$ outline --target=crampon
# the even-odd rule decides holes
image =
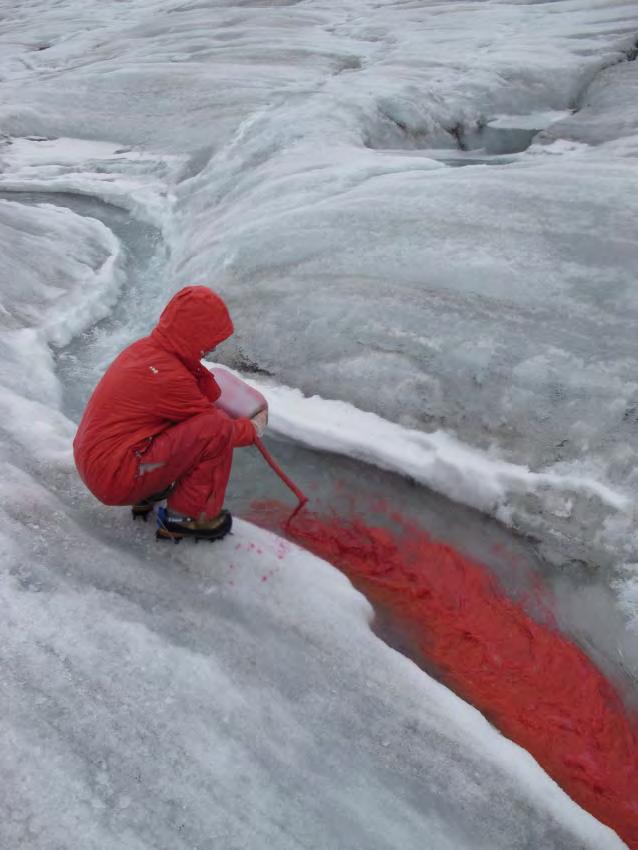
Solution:
[[[177,519],[170,517],[165,507],[159,507],[157,515],[157,521],[156,540],[171,540],[175,543],[179,543],[184,537],[194,539],[196,543],[200,540],[212,541],[221,539],[231,532],[232,526],[232,516],[230,512],[224,509],[213,519],[197,520],[187,517]]]

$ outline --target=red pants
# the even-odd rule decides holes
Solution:
[[[139,458],[139,464],[135,481],[126,501],[132,504],[164,490],[174,482],[175,486],[168,498],[169,509],[196,519],[203,517],[211,518],[217,515],[222,508],[231,469],[233,453],[232,428],[219,430],[219,413],[213,411],[194,416],[166,430],[153,439],[149,447]]]

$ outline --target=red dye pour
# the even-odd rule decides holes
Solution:
[[[534,621],[519,603],[507,598],[496,579],[485,568],[459,554],[449,546],[433,540],[419,528],[393,516],[395,533],[354,520],[346,521],[335,516],[322,516],[306,511],[298,515],[292,525],[285,522],[287,512],[282,504],[255,505],[254,521],[280,531],[285,525],[287,534],[300,545],[342,569],[373,603],[393,613],[413,639],[416,653],[429,665],[434,665],[443,681],[487,716],[505,735],[526,749],[578,804],[616,831],[631,848],[638,850],[638,724],[628,716],[619,695],[587,656],[550,624]]]

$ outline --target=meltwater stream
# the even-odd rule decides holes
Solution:
[[[449,501],[404,478],[351,459],[306,449],[287,441],[270,438],[268,447],[311,499],[310,510],[292,532],[292,539],[340,567],[376,606],[376,634],[479,707],[506,734],[525,746],[576,800],[633,844],[636,837],[631,800],[621,803],[638,767],[638,749],[630,719],[638,704],[638,641],[627,633],[609,591],[585,564],[578,575],[571,566],[568,579],[538,556],[533,543],[516,536],[491,519]],[[112,358],[130,341],[147,333],[161,309],[169,288],[162,276],[167,254],[159,233],[120,210],[92,199],[58,195],[53,199],[83,215],[99,218],[126,246],[127,284],[110,316],[56,352],[57,371],[64,387],[64,412],[76,422],[93,387]],[[255,450],[237,450],[227,503],[233,511],[279,531],[273,502],[287,500],[286,492]],[[545,665],[554,659],[565,686],[561,702],[550,709],[575,725],[558,748],[559,761],[548,760],[547,727],[543,728],[543,680],[551,684],[549,671],[525,678],[520,668],[514,681],[507,672],[508,650],[520,657],[512,624],[520,616]],[[538,728],[530,735],[507,710],[532,694],[538,699]],[[503,648],[498,658],[469,654],[462,644],[477,627],[470,641],[496,640]],[[595,742],[608,773],[600,774],[587,760],[594,727],[602,723],[606,734]],[[450,642],[449,625],[439,613],[451,604],[458,615]],[[25,203],[51,202],[51,196],[21,195]],[[577,672],[580,684],[572,690],[564,671]],[[480,632],[481,610],[492,633]],[[580,756],[572,751],[582,737],[584,749]],[[564,768],[574,760],[583,759],[581,767]],[[588,786],[603,784],[602,796]],[[424,605],[426,599],[437,600],[434,608]],[[577,714],[586,703],[590,714]],[[419,631],[426,623],[427,640]],[[462,576],[460,584],[447,579]],[[432,567],[438,573],[432,585]]]
[[[311,506],[335,510],[342,516],[355,515],[375,521],[379,519],[378,501],[414,521],[435,538],[449,543],[462,553],[486,565],[512,596],[524,597],[537,575],[552,588],[555,604],[555,614],[561,627],[581,643],[614,679],[630,681],[638,696],[638,640],[627,632],[609,589],[600,581],[597,571],[583,564],[579,572],[571,561],[565,575],[538,556],[534,543],[517,536],[492,519],[434,493],[405,478],[346,457],[314,451],[289,442],[266,437],[266,442],[289,474],[311,498]],[[166,293],[173,290],[162,277],[167,253],[159,232],[120,209],[89,197],[22,193],[16,196],[24,203],[55,202],[69,207],[77,213],[98,218],[121,240],[126,249],[127,283],[111,314],[56,352],[57,372],[63,386],[63,410],[72,420],[78,421],[90,393],[112,359],[131,341],[149,332],[165,303]],[[227,501],[230,508],[240,514],[250,513],[252,503],[270,499],[288,499],[288,493],[257,452],[251,449],[236,452]]]

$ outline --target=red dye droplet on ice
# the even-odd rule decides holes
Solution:
[[[420,529],[395,517],[394,532],[356,520],[345,521],[335,516],[323,516],[304,511],[287,528],[287,534],[300,545],[338,566],[375,603],[393,614],[413,640],[415,651],[429,667],[434,666],[443,681],[484,713],[506,735],[529,751],[575,801],[617,832],[631,848],[638,849],[638,724],[628,714],[617,692],[587,656],[549,623],[540,623],[529,616],[521,604],[507,598],[496,579],[485,568],[431,538]],[[281,531],[289,512],[282,505],[257,505],[254,520]]]

